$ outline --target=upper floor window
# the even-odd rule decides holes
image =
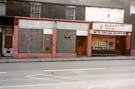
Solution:
[[[135,14],[135,1],[131,1],[130,12],[130,14]]]
[[[41,14],[41,4],[39,3],[31,3],[30,6],[31,4],[30,11],[30,17],[36,18],[40,18]]]
[[[73,6],[67,6],[66,9],[65,18],[70,20],[74,20],[75,18],[75,7]]]

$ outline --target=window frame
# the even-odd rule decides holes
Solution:
[[[35,18],[40,18],[41,16],[41,3],[31,2],[30,5],[30,17]]]
[[[130,3],[130,15],[135,14],[135,1],[132,0]]]
[[[65,15],[65,19],[71,20],[75,20],[76,11],[76,7],[74,6],[66,6]]]

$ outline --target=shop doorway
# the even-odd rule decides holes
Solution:
[[[1,34],[2,32],[1,37],[2,42],[1,40],[2,43],[1,45],[2,47],[1,46],[2,50],[2,56],[7,57],[13,56],[12,55],[12,45],[13,31],[13,27],[3,27],[2,30]]]
[[[126,37],[122,36],[117,36],[116,39],[116,43],[115,47],[116,51],[116,55],[125,55],[126,42]]]
[[[78,56],[86,56],[87,42],[87,37],[85,36],[77,36],[76,41],[76,51]]]

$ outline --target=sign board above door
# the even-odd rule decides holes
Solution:
[[[92,24],[92,29],[96,30],[100,30],[113,31],[117,31],[128,32],[132,32],[132,25],[130,24],[124,24],[110,23],[104,23],[96,22]]]

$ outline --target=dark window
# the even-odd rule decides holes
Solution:
[[[31,3],[30,6],[31,4],[30,12],[31,10],[30,15],[31,17],[36,18],[40,18],[41,16],[41,4],[39,3]]]
[[[67,6],[66,9],[65,18],[70,20],[74,20],[75,18],[75,7],[73,6]]]

